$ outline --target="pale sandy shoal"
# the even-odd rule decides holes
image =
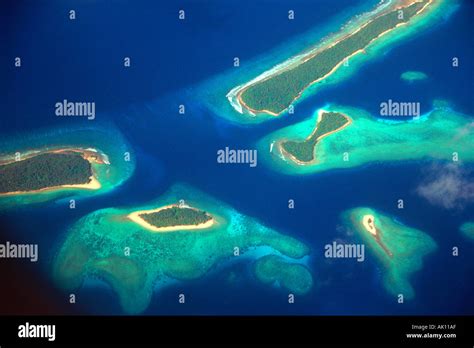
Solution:
[[[367,231],[368,232],[375,236],[377,235],[377,232],[375,226],[375,219],[373,215],[368,214],[363,216],[362,223],[364,227]],[[369,220],[372,220],[372,225],[369,224]]]

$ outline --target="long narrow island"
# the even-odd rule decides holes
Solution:
[[[36,193],[67,188],[95,190],[99,189],[101,185],[96,176],[93,169],[92,164],[107,164],[107,158],[97,150],[91,148],[87,149],[77,148],[61,148],[52,150],[39,150],[28,153],[18,159],[0,160],[0,196],[26,194]]]
[[[215,220],[209,213],[187,205],[181,205],[173,204],[155,209],[132,212],[128,216],[128,218],[136,223],[149,230],[156,232],[167,232],[181,230],[205,229],[214,225]]]
[[[279,148],[283,155],[298,164],[303,165],[314,162],[315,160],[314,154],[317,143],[323,138],[331,134],[341,130],[347,126],[353,121],[347,116],[338,112],[330,112],[323,110],[319,110],[318,113],[317,123],[315,128],[309,136],[303,141],[284,140],[278,143]]]
[[[341,35],[325,45],[298,55],[288,61],[264,73],[252,80],[231,90],[227,96],[233,107],[241,113],[244,111],[253,115],[260,114],[266,114],[277,116],[284,112],[293,102],[299,98],[308,87],[327,78],[333,73],[347,60],[358,53],[364,53],[368,46],[396,28],[406,24],[426,10],[434,0],[405,0],[394,2],[381,11],[377,11],[351,32]]]

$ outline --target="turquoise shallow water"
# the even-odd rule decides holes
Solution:
[[[472,116],[460,114],[448,106],[438,106],[439,102],[434,101],[432,110],[416,119],[401,120],[379,119],[362,110],[336,105],[327,105],[324,110],[343,113],[351,119],[351,124],[343,129],[324,138],[317,143],[314,152],[316,162],[306,165],[297,164],[282,153],[280,145],[284,140],[302,141],[308,137],[317,123],[318,109],[314,112],[312,116],[303,122],[281,129],[267,136],[259,142],[260,153],[264,154],[265,163],[272,168],[286,173],[297,174],[305,174],[334,169],[347,168],[375,163],[413,160],[440,159],[455,163],[470,162],[474,161],[474,136],[470,130]]]
[[[291,237],[279,234],[217,201],[189,187],[175,185],[165,196],[145,206],[122,209],[111,208],[97,211],[84,217],[72,227],[54,262],[54,277],[59,286],[70,291],[74,291],[81,286],[84,278],[89,277],[103,279],[112,287],[118,296],[123,310],[127,313],[135,314],[144,311],[150,302],[153,289],[157,290],[172,283],[196,279],[204,276],[212,269],[228,262],[234,258],[257,259],[265,255],[281,256],[289,264],[303,263],[301,259],[309,254],[310,250],[308,246]],[[215,218],[214,225],[206,229],[190,231],[181,230],[169,232],[152,232],[129,220],[126,216],[135,211],[151,209],[177,203],[183,199],[186,204],[206,212]],[[298,286],[294,289],[298,295],[312,289],[310,285],[302,290]],[[311,280],[310,272],[303,268],[304,273]],[[294,284],[290,282],[286,287],[293,290]],[[278,272],[278,265],[270,270]]]
[[[42,192],[38,194],[26,194],[0,197],[0,208],[9,209],[22,205],[49,201],[62,198],[76,199],[82,197],[88,197],[109,192],[124,182],[133,174],[135,166],[135,160],[132,149],[117,129],[110,124],[100,127],[65,128],[41,130],[18,136],[8,136],[0,147],[0,158],[11,160],[17,153],[21,156],[38,151],[49,151],[57,149],[91,149],[97,152],[107,163],[100,165],[92,164],[95,175],[100,184],[100,188],[92,190],[76,189],[64,189]]]

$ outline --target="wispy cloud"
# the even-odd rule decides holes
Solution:
[[[471,172],[464,168],[459,164],[450,163],[445,165],[434,164],[428,172],[425,178],[417,188],[416,192],[421,196],[428,200],[431,204],[449,209],[461,209],[468,204],[474,202],[474,180]]]
[[[474,130],[474,121],[472,121],[465,126],[460,129],[456,135],[455,135],[453,140],[459,140],[459,139],[464,137],[464,136],[472,134],[472,133]]]

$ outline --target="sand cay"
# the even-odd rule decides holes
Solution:
[[[375,225],[375,219],[373,215],[365,215],[364,214],[362,223],[365,229],[370,233],[375,236],[377,235],[377,231]]]
[[[216,222],[213,217],[206,222],[194,225],[178,225],[162,227],[157,227],[146,221],[140,215],[146,214],[150,214],[159,212],[163,210],[175,207],[182,208],[193,209],[197,211],[199,210],[187,205],[170,204],[156,209],[136,211],[131,213],[127,215],[127,218],[143,227],[148,230],[155,232],[167,232],[187,230],[197,230],[206,229],[212,227]]]

